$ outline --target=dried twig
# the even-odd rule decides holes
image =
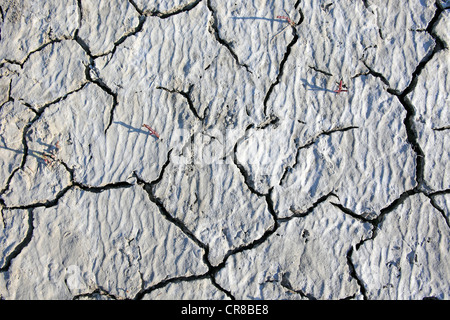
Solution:
[[[344,90],[343,88],[343,84],[342,80],[340,80],[339,85],[339,89],[334,91],[334,92],[338,94],[342,92],[348,92],[348,90]]]
[[[282,19],[289,23],[289,24],[272,37],[271,42],[275,40],[274,39],[287,29],[289,26],[294,27],[296,26],[296,23],[290,18],[288,13],[284,10],[284,11],[286,14],[286,16],[277,16],[278,19]]]
[[[159,139],[160,138],[157,132],[148,125],[147,124],[143,124],[142,127],[144,127],[149,130],[151,136],[152,135],[153,135]]]

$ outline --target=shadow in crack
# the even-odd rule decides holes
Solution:
[[[302,82],[305,87],[309,87],[311,88],[306,90],[311,91],[323,91],[328,92],[335,93],[334,91],[323,87],[320,87],[314,84],[310,83],[305,79],[301,79]]]

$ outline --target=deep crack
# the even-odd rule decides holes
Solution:
[[[328,76],[332,76],[332,74],[326,71],[320,69],[314,66],[309,66],[309,68],[315,71],[325,75]]]
[[[62,96],[50,102],[45,104],[41,108],[37,109],[30,105],[26,103],[23,104],[35,113],[35,117],[26,124],[22,130],[22,140],[23,154],[21,162],[19,166],[12,170],[7,180],[4,188],[0,192],[0,197],[7,191],[9,190],[11,181],[18,170],[24,170],[29,153],[29,149],[27,139],[27,135],[29,130],[35,122],[39,120],[46,109],[52,105],[67,99],[70,95],[80,91],[85,87],[87,83],[83,83],[81,86],[73,91],[69,92]],[[66,169],[68,168],[64,163]],[[3,199],[0,200],[4,203]]]
[[[113,100],[111,109],[110,110],[109,120],[104,131],[105,135],[113,122],[114,114],[116,108],[118,104],[118,94],[108,87],[101,78],[93,79],[91,75],[91,70],[95,70],[95,64],[93,60],[91,60],[91,64],[85,66],[85,75],[87,80],[95,84],[106,93],[111,96]]]
[[[432,128],[433,130],[438,131],[442,131],[449,130],[450,128],[450,126],[446,126],[442,127]]]
[[[41,45],[35,49],[29,52],[26,56],[22,61],[13,60],[9,59],[5,59],[1,62],[0,63],[0,68],[4,66],[6,63],[13,64],[20,66],[21,69],[23,69],[24,64],[28,61],[31,56],[36,53],[41,51],[50,45],[61,42],[65,40],[73,40],[73,37],[65,36],[62,37],[57,39],[52,39],[49,41]]]
[[[95,298],[99,295],[104,296],[112,300],[123,300],[123,298],[117,296],[110,293],[104,289],[102,288],[96,288],[94,291],[87,293],[78,294],[74,296],[73,296],[72,300],[81,300],[86,298],[91,299],[97,299]]]
[[[165,19],[178,14],[189,11],[196,7],[202,0],[196,0],[189,3],[175,7],[167,11],[163,12],[160,11],[155,9],[148,11],[144,11],[140,10],[144,15],[151,16],[155,16],[162,19]],[[137,6],[134,7],[137,8]]]
[[[186,99],[186,100],[188,104],[189,108],[195,117],[201,121],[205,120],[206,108],[204,111],[204,115],[202,116],[199,115],[195,107],[191,97],[192,89],[193,91],[194,86],[195,85],[191,84],[188,89],[188,91],[184,91],[173,89],[169,89],[165,87],[160,86],[156,87],[156,89],[160,89],[166,91],[170,93],[174,93],[179,94]]]
[[[218,42],[228,50],[231,55],[238,65],[245,68],[247,72],[252,73],[248,65],[241,63],[238,57],[232,48],[231,44],[220,37],[218,26],[218,22],[217,15],[211,4],[211,0],[206,0],[206,4],[211,14],[211,18],[210,23],[208,30],[215,38],[217,42]]]
[[[177,283],[185,281],[189,282],[190,281],[194,281],[204,279],[209,277],[208,273],[203,274],[199,275],[183,276],[175,277],[163,280],[153,285],[139,291],[133,299],[136,300],[142,300],[146,294],[150,293],[155,290],[162,288],[172,283]]]
[[[424,181],[425,155],[418,141],[418,134],[415,125],[414,118],[416,114],[415,108],[405,94],[397,95],[400,102],[403,106],[406,111],[406,116],[404,120],[405,129],[406,129],[408,143],[411,145],[412,149],[416,154],[416,170],[415,177],[418,189],[424,187],[425,182]]]
[[[329,192],[329,193],[322,196],[317,199],[310,207],[305,210],[300,211],[295,209],[291,207],[290,210],[293,214],[287,217],[279,218],[278,217],[278,222],[285,222],[291,220],[295,218],[302,218],[308,216],[316,208],[321,204],[327,201],[330,197],[334,197],[338,198],[338,196],[333,192]]]
[[[281,280],[280,285],[284,288],[293,293],[298,294],[303,298],[305,298],[309,300],[317,300],[313,295],[306,293],[302,290],[297,289],[293,289],[293,288],[288,278],[288,273],[283,273],[281,277]]]
[[[263,112],[266,117],[267,115],[267,103],[275,87],[279,84],[284,73],[284,67],[291,53],[292,48],[297,42],[299,38],[296,27],[292,26],[291,27],[293,37],[289,44],[287,45],[285,53],[280,63],[279,67],[279,71],[275,81],[271,84],[267,92],[263,101],[263,105],[264,107]],[[302,11],[299,7],[300,18],[299,22],[294,25],[298,26],[304,21],[304,16]],[[299,0],[296,4],[296,9],[300,2]]]
[[[426,66],[428,62],[432,60],[433,58],[439,51],[448,49],[447,45],[435,32],[435,27],[438,22],[440,17],[444,10],[439,4],[436,0],[435,5],[436,9],[433,17],[430,21],[428,25],[425,30],[432,37],[435,42],[435,45],[433,49],[429,54],[424,57],[416,67],[412,74],[412,79],[408,87],[404,89],[402,93],[396,92],[392,92],[398,95],[405,96],[415,89],[417,83],[418,77]]]
[[[294,158],[295,162],[291,165],[286,167],[281,178],[280,177],[279,185],[283,185],[286,178],[289,172],[291,172],[298,164],[298,158],[301,150],[308,148],[315,144],[321,136],[327,135],[328,136],[336,132],[344,132],[355,129],[359,129],[359,127],[357,126],[349,126],[347,127],[337,128],[321,132],[309,140],[309,142],[298,147],[297,148],[296,154]]]
[[[119,46],[123,43],[130,37],[134,36],[135,35],[143,30],[144,22],[146,21],[146,17],[141,15],[140,17],[139,15],[139,22],[137,26],[132,30],[129,32],[125,34],[116,41],[114,42],[114,46],[112,50],[96,56],[93,58],[101,57],[107,55],[111,55],[110,60],[115,53],[118,47]]]
[[[361,295],[367,301],[368,295],[363,279],[366,274],[358,275],[352,259],[353,254],[367,241],[374,240],[383,224],[386,216],[400,206],[411,196],[420,193],[428,197],[431,204],[445,220],[446,224],[450,229],[450,221],[444,209],[438,204],[436,196],[450,193],[449,190],[432,191],[427,187],[424,175],[425,165],[425,155],[419,143],[419,133],[415,121],[417,113],[415,107],[407,96],[416,88],[421,73],[438,52],[448,49],[448,44],[436,34],[435,28],[445,9],[436,1],[434,15],[425,29],[416,29],[415,32],[428,32],[435,42],[434,49],[421,60],[413,71],[410,83],[402,92],[392,89],[383,74],[377,72],[363,61],[368,71],[352,77],[369,74],[379,79],[387,88],[387,92],[397,97],[406,112],[403,123],[406,131],[407,141],[416,156],[415,180],[417,184],[411,189],[406,191],[379,212],[377,218],[366,218],[345,207],[338,202],[329,201],[331,196],[340,199],[333,191],[319,198],[309,207],[304,212],[291,207],[292,216],[278,218],[272,198],[274,187],[270,187],[267,193],[259,191],[252,178],[253,172],[240,163],[237,156],[238,148],[250,129],[263,130],[272,125],[275,129],[279,124],[280,118],[270,112],[269,103],[276,87],[283,79],[286,69],[286,64],[292,55],[292,49],[299,39],[296,27],[292,23],[290,28],[293,38],[287,45],[279,67],[277,76],[263,96],[264,121],[257,125],[250,125],[246,128],[244,137],[238,139],[234,146],[232,160],[242,177],[243,183],[250,193],[264,200],[266,207],[274,222],[256,239],[228,251],[218,265],[212,265],[208,257],[210,248],[208,244],[201,242],[182,219],[178,219],[165,208],[165,199],[160,199],[156,194],[156,187],[161,182],[170,163],[172,149],[168,153],[167,158],[155,180],[147,182],[133,173],[138,185],[145,191],[151,202],[157,206],[162,217],[177,228],[202,250],[202,260],[209,270],[201,274],[185,276],[174,276],[147,287],[140,271],[141,287],[134,299],[140,300],[147,294],[173,283],[209,280],[213,286],[230,298],[235,299],[232,293],[234,288],[224,289],[216,280],[216,274],[224,268],[229,258],[239,253],[256,248],[267,241],[274,234],[281,224],[294,219],[306,217],[322,203],[328,202],[345,214],[363,223],[372,225],[372,234],[349,248],[346,253],[346,261],[350,275],[358,284]],[[128,39],[142,31],[146,19],[152,17],[163,19],[187,12],[200,4],[201,0],[195,0],[163,12],[156,9],[146,10],[139,8],[133,0],[127,0],[139,14],[139,24],[115,41],[112,49],[105,53],[94,55],[86,42],[78,36],[83,20],[82,0],[77,0],[78,12],[78,27],[72,36],[63,36],[58,39],[52,39],[32,50],[22,60],[4,59],[0,64],[0,68],[7,64],[16,64],[22,69],[31,56],[52,44],[67,40],[76,41],[89,57],[89,64],[85,66],[85,82],[78,88],[41,106],[34,106],[26,102],[21,102],[35,114],[29,123],[25,124],[20,131],[23,150],[19,164],[7,176],[4,189],[0,191],[1,219],[5,229],[4,210],[25,210],[28,214],[26,234],[7,256],[3,265],[0,269],[0,273],[8,273],[14,259],[21,254],[33,239],[34,223],[33,209],[38,208],[46,209],[57,205],[72,187],[84,192],[99,193],[109,190],[131,188],[134,184],[125,181],[113,182],[100,186],[91,186],[75,181],[75,168],[70,167],[63,161],[58,159],[54,160],[65,168],[66,172],[70,177],[70,182],[49,199],[29,204],[8,207],[2,197],[10,190],[13,179],[19,170],[23,170],[27,164],[28,156],[35,152],[29,148],[27,138],[31,128],[41,117],[46,108],[65,99],[70,95],[81,90],[89,83],[93,83],[112,98],[111,109],[106,110],[109,114],[109,119],[105,126],[105,135],[113,122],[115,111],[119,103],[118,95],[96,73],[95,62],[97,58],[110,55],[107,65],[118,49]],[[220,36],[220,23],[216,9],[212,7],[211,0],[206,0],[206,6],[210,13],[208,30],[218,43],[228,51],[236,63],[251,73],[249,66],[241,62],[234,49],[233,44]],[[313,137],[303,145],[295,144],[295,159],[284,170],[277,186],[282,188],[292,169],[298,165],[301,150],[313,146],[321,136],[360,128],[355,126],[350,126],[322,132]],[[208,108],[200,115],[194,105],[192,94],[193,85],[186,91],[157,87],[168,92],[181,95],[186,100],[192,114],[201,121],[205,120]],[[108,292],[100,287],[90,292],[76,295],[73,299],[94,298],[99,295],[114,299],[125,299]],[[286,273],[282,273],[280,287],[311,300],[316,298],[305,291],[292,288]],[[6,101],[1,103],[0,111],[8,101],[15,101],[11,94],[12,79],[10,80]],[[299,7],[302,0],[296,0],[295,9],[300,11],[300,21],[295,25],[300,25],[304,19],[303,12]],[[333,76],[326,70],[322,70],[315,66],[307,67],[326,76]],[[431,128],[438,133],[450,129],[448,125]],[[2,21],[7,15],[0,6],[0,10]],[[369,9],[370,1],[363,0],[364,7]],[[330,3],[321,7],[333,10]],[[190,142],[193,149],[194,133]],[[356,298],[356,292],[347,298]],[[296,120],[305,125],[305,121]],[[131,260],[127,256],[129,265]]]
[[[422,59],[416,67],[412,74],[411,80],[408,86],[401,92],[391,88],[389,82],[382,74],[377,72],[371,68],[363,61],[365,67],[369,70],[368,73],[380,79],[388,87],[387,92],[396,96],[406,112],[406,116],[404,119],[404,124],[407,135],[407,140],[416,155],[416,168],[415,177],[417,190],[424,190],[428,188],[424,179],[425,155],[418,141],[418,133],[416,128],[414,119],[416,115],[416,109],[407,96],[409,94],[414,90],[418,82],[418,78],[427,65],[439,51],[448,49],[444,41],[434,32],[435,26],[438,22],[441,15],[445,9],[442,8],[437,0],[435,4],[436,9],[433,17],[425,29],[425,31],[429,33],[435,42],[435,45],[432,51]],[[442,130],[446,130],[445,126]],[[438,132],[441,128],[437,128]]]
[[[209,252],[209,246],[200,241],[195,235],[180,219],[173,217],[165,207],[163,201],[155,195],[155,188],[157,184],[159,184],[163,177],[166,169],[170,163],[170,155],[172,151],[171,149],[168,154],[167,159],[161,169],[159,176],[154,180],[149,183],[140,178],[136,173],[132,173],[136,179],[138,184],[141,185],[146,192],[151,202],[153,202],[158,208],[162,216],[168,221],[173,224],[178,228],[199,247],[204,251],[203,257],[203,261],[209,270],[204,274],[199,275],[185,276],[177,277],[162,281],[157,284],[142,290],[138,293],[135,299],[139,300],[146,294],[158,288],[165,286],[167,283],[179,281],[189,281],[201,279],[208,277],[212,279],[214,274],[218,271],[218,267],[213,267],[208,258]],[[228,295],[230,294],[226,291],[222,290]],[[218,289],[221,286],[215,285]]]
[[[375,224],[375,219],[369,219],[362,216],[343,206],[342,204],[338,203],[330,202],[332,205],[338,208],[344,213],[352,217],[353,218],[365,223]]]
[[[429,199],[430,200],[430,204],[437,210],[438,210],[446,223],[446,224],[450,229],[450,218],[440,206],[439,206],[434,198],[434,195],[436,195],[436,193],[432,194],[425,194]],[[449,193],[450,193],[450,191],[446,192]],[[444,192],[443,194],[445,194]]]
[[[352,246],[347,252],[346,258],[348,267],[349,267],[350,274],[356,281],[359,287],[359,288],[364,300],[368,300],[367,293],[367,291],[362,280],[360,278],[356,272],[356,270],[352,260],[352,255],[354,251],[354,247]]]
[[[32,209],[28,209],[28,229],[26,234],[24,238],[14,249],[5,259],[5,263],[4,264],[0,269],[0,273],[7,272],[9,269],[11,265],[13,259],[17,257],[27,245],[31,242],[33,234],[34,228],[33,221],[34,223],[34,217]]]

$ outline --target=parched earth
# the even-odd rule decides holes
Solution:
[[[428,0],[395,1],[391,0],[277,0],[228,1],[208,0],[68,0],[63,7],[60,1],[0,0],[0,299],[403,299],[450,299],[450,33],[450,1]]]

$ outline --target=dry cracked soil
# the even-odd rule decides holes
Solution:
[[[0,0],[0,298],[8,300],[37,299],[236,299],[409,300],[450,298],[450,52],[450,2],[442,0],[338,0],[253,0],[249,1],[187,0],[79,0],[59,1]]]

